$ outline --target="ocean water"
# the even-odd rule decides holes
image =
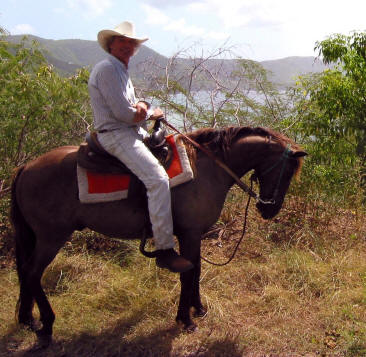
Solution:
[[[191,93],[194,102],[198,103],[200,107],[205,107],[209,110],[213,110],[213,107],[217,110],[225,99],[225,95],[221,92],[213,93],[209,91],[196,91]],[[184,115],[171,110],[166,104],[152,97],[151,101],[152,105],[161,107],[163,110],[166,109],[166,117],[167,121],[180,130],[183,129]],[[186,96],[181,93],[175,95],[170,97],[170,100],[179,105],[184,107],[187,105],[191,112],[196,110],[198,114],[198,109],[195,109],[192,105],[188,99],[188,105]],[[265,105],[266,101],[266,96],[262,93],[251,90],[246,93],[246,95],[249,99],[254,101],[261,105]],[[281,95],[285,95],[285,91],[278,93]],[[249,106],[248,111],[253,111]]]

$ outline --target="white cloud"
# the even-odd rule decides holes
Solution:
[[[31,25],[27,24],[19,24],[10,30],[11,35],[28,34],[34,34],[38,33],[36,31]]]
[[[194,11],[199,12],[203,15],[216,17],[225,29],[229,29],[248,26],[259,27],[263,27],[277,25],[281,24],[287,16],[288,9],[293,1],[287,0],[278,1],[276,0],[261,0],[260,2],[256,0],[201,0],[203,1],[196,4],[191,4],[190,8]]]
[[[96,17],[103,14],[104,12],[112,6],[112,1],[110,0],[67,0],[67,3],[70,8],[79,11],[82,15]]]
[[[204,28],[194,25],[189,25],[187,24],[185,18],[181,18],[177,20],[171,20],[165,27],[164,25],[164,30],[170,31],[174,31],[183,35],[188,36],[195,36],[202,37],[205,33],[206,32]]]
[[[226,32],[209,31],[207,34],[207,37],[214,40],[219,40],[219,41],[228,39],[230,36],[230,34]]]
[[[145,13],[146,17],[146,23],[150,25],[157,25],[161,26],[163,30],[170,32],[174,32],[181,35],[185,36],[189,36],[201,38],[207,37],[218,40],[226,39],[229,35],[225,32],[215,31],[211,31],[203,27],[192,24],[187,23],[186,19],[184,18],[173,19],[167,15],[162,11],[150,5],[146,4],[142,4],[141,7]],[[197,6],[193,8],[197,11]]]
[[[201,2],[194,2],[186,5],[187,9],[191,12],[198,13],[202,13],[206,11],[207,11],[207,5],[205,3]]]
[[[144,12],[145,12],[146,18],[145,20],[147,24],[152,25],[165,25],[169,23],[171,21],[169,17],[166,15],[160,10],[154,7],[147,4],[142,4],[141,7]]]
[[[315,42],[321,40],[334,33],[338,32],[347,34],[353,30],[365,30],[366,1],[362,0],[348,0],[347,5],[328,0],[321,1],[317,0],[298,1],[290,0],[188,0],[142,0],[150,5],[142,6],[149,25],[158,26],[165,31],[169,31],[178,37],[189,36],[208,44],[228,39],[239,45],[252,48],[253,55],[257,58],[264,58],[297,55],[312,55]]]

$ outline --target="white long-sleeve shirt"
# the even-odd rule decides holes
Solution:
[[[94,128],[97,130],[111,130],[128,128],[141,126],[133,122],[135,116],[136,110],[134,106],[137,102],[135,95],[134,88],[125,65],[112,55],[108,55],[106,59],[96,64],[91,73],[88,84],[89,92],[94,115]]]

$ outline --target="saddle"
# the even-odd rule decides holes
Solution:
[[[86,142],[81,144],[77,153],[77,162],[79,166],[88,170],[89,171],[97,173],[116,174],[128,174],[135,176],[121,161],[107,152],[98,141],[97,132],[88,132],[86,135]],[[168,167],[169,166],[172,155],[170,146],[165,141],[166,131],[160,128],[160,121],[157,120],[154,125],[152,133],[148,138],[144,140],[145,144],[164,167]]]
[[[104,150],[97,138],[97,133],[93,132],[87,134],[85,143],[81,144],[77,153],[77,166],[78,196],[81,203],[92,203],[107,202],[139,196],[146,195],[146,189],[142,181],[127,168],[124,164]],[[185,145],[182,145],[175,135],[171,135],[165,136],[165,130],[160,130],[160,122],[155,122],[154,128],[150,136],[144,140],[145,144],[157,158],[165,169],[169,177],[170,189],[193,179],[194,175],[190,160],[186,150]]]

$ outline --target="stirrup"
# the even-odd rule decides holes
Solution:
[[[157,251],[158,250],[152,251],[146,251],[145,248],[147,237],[147,232],[146,228],[144,228],[143,233],[139,247],[140,252],[145,256],[149,258],[156,258],[158,254]]]

